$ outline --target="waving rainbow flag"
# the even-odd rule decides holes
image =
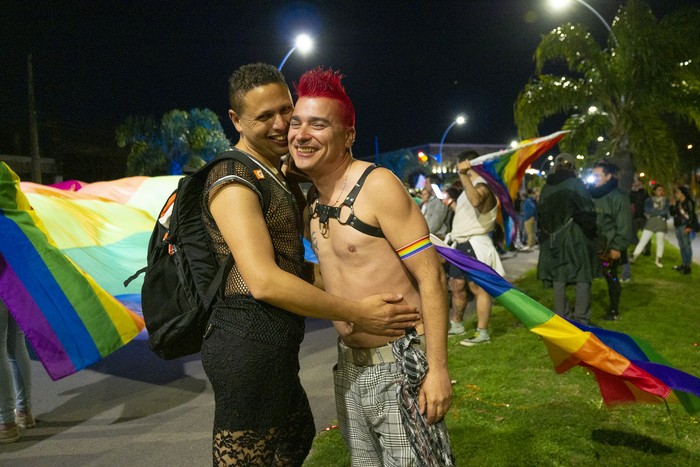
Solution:
[[[108,293],[134,311],[140,312],[140,295],[143,275],[124,288],[123,281],[146,264],[146,252],[148,243],[157,215],[166,199],[177,186],[180,176],[146,177],[140,176],[95,183],[71,182],[48,186],[25,182],[20,182],[20,187],[59,250],[93,278]]]
[[[557,373],[563,373],[577,365],[585,366],[592,371],[596,378],[604,401],[607,405],[629,402],[655,402],[672,397],[681,402],[687,412],[693,414],[700,411],[700,379],[672,367],[645,342],[622,333],[574,323],[555,314],[516,288],[488,266],[457,250],[449,248],[436,237],[431,236],[438,253],[448,261],[464,271],[474,282],[486,291],[544,341]]]
[[[510,230],[510,235],[506,236],[508,244],[514,240],[517,229],[506,229],[507,219],[511,219],[510,223],[517,225],[517,214],[514,209],[513,203],[526,171],[530,165],[567,135],[570,131],[559,131],[546,136],[522,141],[515,147],[484,155],[471,161],[472,166],[488,183],[499,200],[502,208],[500,221],[506,231]]]
[[[153,201],[154,188],[143,185],[151,180],[141,176],[138,180],[124,179],[115,184],[88,184],[78,192],[32,184],[22,183],[3,162],[0,166],[0,296],[22,329],[52,379],[59,379],[92,364],[130,341],[144,326],[142,318],[128,309],[113,296],[118,296],[129,302],[129,294],[120,282],[144,264],[148,237],[155,221],[146,211],[158,212],[165,196]],[[172,190],[177,181],[169,180],[160,191]],[[135,286],[140,294],[140,283]]]

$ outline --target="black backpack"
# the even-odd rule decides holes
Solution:
[[[145,270],[145,276],[141,294],[142,311],[149,337],[149,345],[152,351],[165,360],[178,358],[200,352],[212,305],[219,295],[223,279],[233,265],[233,258],[230,254],[225,264],[220,268],[210,245],[210,241],[201,219],[202,194],[206,180],[212,165],[224,159],[234,159],[244,164],[256,175],[263,173],[259,165],[243,152],[233,149],[222,154],[195,172],[181,179],[176,190],[171,194],[160,213],[149,242],[147,257],[147,266],[128,279],[126,285]],[[261,207],[265,215],[270,203],[270,189],[267,179],[255,176],[256,187],[262,195]],[[167,229],[158,221],[170,208],[172,210]]]

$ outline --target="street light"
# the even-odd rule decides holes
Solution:
[[[459,115],[446,129],[443,134],[439,146],[439,152],[437,156],[437,160],[441,168],[442,166],[442,150],[445,138],[450,130],[456,125],[463,125],[466,121],[466,117],[462,115]]]
[[[607,21],[602,17],[603,16],[589,4],[583,0],[574,0],[581,4],[590,10],[603,24],[610,34],[616,46],[619,47],[619,44]],[[550,0],[549,3],[553,8],[558,10],[562,9],[568,5],[571,0]]]
[[[287,60],[295,50],[299,49],[300,53],[305,53],[313,47],[313,43],[311,38],[306,34],[301,34],[296,37],[295,41],[295,45],[289,50],[278,67],[278,71],[282,69],[283,66]]]

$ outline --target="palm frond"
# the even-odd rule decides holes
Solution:
[[[530,81],[519,95],[516,102],[514,116],[521,138],[529,138],[537,135],[537,126],[545,118],[565,112],[573,108],[583,107],[587,108],[591,101],[589,84],[583,79],[574,79],[560,76],[540,75],[536,80]]]
[[[540,75],[546,63],[550,61],[560,60],[565,62],[570,71],[582,74],[587,80],[600,81],[600,75],[607,73],[608,64],[604,53],[584,26],[568,23],[556,28],[544,37],[535,52],[536,72]]]
[[[536,51],[536,77],[526,84],[514,105],[514,118],[521,137],[536,136],[538,127],[545,119],[559,114],[567,118],[564,127],[572,132],[561,144],[563,149],[582,154],[608,154],[622,163],[621,172],[631,168],[631,163],[660,180],[672,180],[679,165],[679,154],[674,140],[677,136],[669,122],[678,121],[689,122],[700,131],[700,9],[696,7],[685,9],[658,20],[643,0],[630,0],[619,11],[614,21],[608,49],[601,49],[583,27],[566,24],[544,36]],[[554,60],[564,61],[568,69],[561,77],[545,76],[542,71],[547,63]],[[587,114],[588,105],[596,105],[599,113]],[[600,136],[604,136],[602,143],[595,140]]]

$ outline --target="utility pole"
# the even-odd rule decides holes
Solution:
[[[34,93],[33,76],[32,55],[29,53],[27,62],[28,84],[29,118],[30,140],[31,171],[32,181],[39,184],[42,184],[41,159],[39,148],[37,124]]]

